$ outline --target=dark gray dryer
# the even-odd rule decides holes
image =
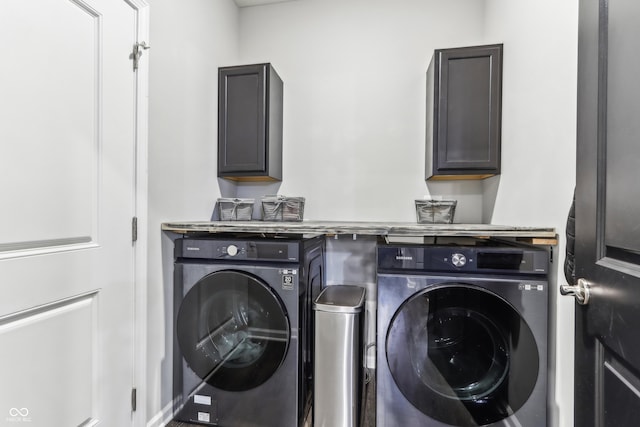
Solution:
[[[378,246],[377,375],[377,425],[383,427],[452,427],[493,426],[546,427],[547,357],[548,252],[544,250],[503,245],[497,242],[479,240],[462,246],[391,244]]]
[[[226,236],[214,235],[207,237],[187,237],[176,240],[175,252],[174,345],[174,384],[175,420],[210,425],[236,427],[262,427],[301,426],[310,412],[312,385],[313,326],[312,302],[320,292],[324,281],[324,237],[304,238],[295,236],[266,238],[255,236]]]

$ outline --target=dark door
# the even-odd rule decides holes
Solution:
[[[577,133],[576,244],[576,275],[581,296],[586,295],[582,287],[587,286],[590,298],[585,304],[576,304],[575,425],[580,427],[599,426],[624,427],[638,425],[640,418],[640,188],[638,181],[640,162],[640,4],[637,0],[581,0],[579,16],[578,123]]]

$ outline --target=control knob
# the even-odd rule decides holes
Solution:
[[[466,264],[467,260],[464,254],[459,253],[455,253],[451,256],[451,260],[452,264],[456,267],[462,267]]]
[[[234,256],[238,253],[238,247],[234,245],[229,245],[227,248],[227,253],[228,255],[233,257]]]

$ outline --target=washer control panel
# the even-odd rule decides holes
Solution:
[[[548,270],[549,256],[545,250],[536,248],[511,246],[488,246],[402,245],[391,244],[378,246],[378,269],[385,271],[462,272],[483,272],[505,274],[546,274]]]

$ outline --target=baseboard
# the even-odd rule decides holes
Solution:
[[[174,401],[168,403],[164,408],[147,422],[146,427],[164,427],[173,419],[173,415]]]

